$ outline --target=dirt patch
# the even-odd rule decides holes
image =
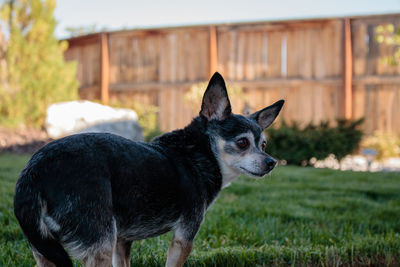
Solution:
[[[12,130],[6,128],[0,127],[0,152],[7,152],[21,154],[32,154],[40,148],[51,141],[53,140],[48,137],[47,133],[43,130],[39,130],[32,128],[23,128]]]

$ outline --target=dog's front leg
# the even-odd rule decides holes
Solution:
[[[168,255],[166,265],[166,267],[179,267],[183,266],[184,263],[190,254],[192,249],[192,241],[188,241],[183,239],[184,238],[177,238],[174,236],[173,240],[170,246],[168,251]]]
[[[199,229],[204,217],[204,209],[190,209],[196,211],[198,211],[186,217],[182,217],[180,223],[176,226],[173,239],[168,251],[166,267],[181,267],[185,262],[189,256],[191,252],[194,239]]]

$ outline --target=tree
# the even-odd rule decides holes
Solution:
[[[0,85],[0,124],[11,126],[18,126],[22,124],[39,127],[43,125],[47,106],[55,102],[77,99],[78,82],[76,78],[76,62],[65,62],[64,53],[68,45],[65,41],[59,42],[54,35],[56,21],[53,15],[55,7],[55,0],[10,0],[2,5],[0,11],[0,19],[3,26],[3,35],[5,39],[5,49],[3,58],[7,63],[0,66],[6,66],[6,79]]]
[[[100,31],[95,24],[90,26],[71,27],[67,27],[65,30],[69,33],[70,37],[76,37],[89,34],[92,34]]]

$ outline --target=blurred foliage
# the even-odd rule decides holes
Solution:
[[[391,157],[400,157],[400,136],[390,133],[386,133],[377,131],[372,134],[374,135],[369,136],[362,140],[361,147],[366,148],[371,148],[377,151],[377,159],[379,160]]]
[[[133,108],[136,112],[138,114],[138,118],[140,126],[142,127],[145,140],[147,142],[151,141],[153,138],[161,134],[162,134],[162,132],[159,127],[158,118],[158,107],[157,107],[153,105],[146,105],[138,102],[134,102],[133,107]]]
[[[121,101],[114,98],[109,105],[116,107],[133,109],[137,113],[139,125],[142,127],[145,141],[148,142],[158,135],[162,134],[162,131],[160,129],[158,121],[158,107],[153,105],[144,104],[139,102],[134,102],[130,103],[126,101]]]
[[[322,122],[316,125],[309,123],[305,128],[300,127],[298,123],[294,122],[290,125],[283,121],[279,128],[270,128],[266,130],[269,142],[267,146],[267,152],[281,160],[285,160],[287,164],[302,165],[309,165],[311,157],[321,161],[333,153],[339,161],[347,155],[351,153],[358,148],[362,137],[362,132],[359,128],[363,121],[362,119],[355,121],[351,121],[342,119],[338,119],[335,126],[331,127],[328,122]]]
[[[199,111],[200,109],[203,96],[208,84],[208,82],[200,82],[202,83],[197,83],[192,85],[188,91],[184,95],[184,100],[190,107],[194,109],[194,111]],[[239,99],[244,100],[245,100],[245,95],[242,87],[241,87],[237,85],[232,85],[228,84],[226,85],[229,97],[231,101],[235,101]]]
[[[90,26],[71,27],[66,27],[65,30],[69,33],[70,37],[76,37],[89,34],[95,33],[99,30],[97,30],[97,26],[95,24]]]
[[[70,37],[76,37],[84,35],[90,34],[107,31],[107,27],[99,28],[96,24],[92,24],[94,25],[86,26],[70,27],[66,27],[65,31],[66,30],[69,33]]]
[[[395,26],[392,24],[387,24],[385,25],[380,25],[375,28],[376,37],[376,41],[380,44],[385,44],[383,45],[391,46],[395,48],[394,54],[390,56],[382,57],[381,59],[383,63],[384,64],[392,66],[396,66],[400,65],[400,29],[395,29]]]
[[[1,24],[6,26],[8,30],[5,50],[4,57],[6,64],[1,66],[6,69],[7,74],[0,86],[0,124],[11,127],[19,126],[24,124],[39,127],[43,126],[48,105],[57,102],[76,99],[78,95],[78,82],[76,78],[77,67],[75,62],[64,62],[64,52],[67,48],[67,41],[59,42],[54,35],[56,24],[54,16],[55,0],[11,0],[2,4],[0,11]]]

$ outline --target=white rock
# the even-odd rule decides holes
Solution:
[[[387,158],[387,159],[383,161],[383,166],[385,170],[390,171],[400,171],[400,158]]]
[[[109,132],[123,136],[136,141],[143,140],[141,129],[137,122],[138,117],[135,111],[128,109],[114,108],[88,101],[72,101],[70,102],[63,102],[50,105],[47,110],[46,124],[46,131],[50,137],[56,139],[68,135],[81,132]]]
[[[110,133],[118,135],[134,141],[143,141],[142,129],[136,121],[130,120],[122,120],[124,121],[119,121],[107,122],[94,125],[79,131],[79,133],[92,133],[94,132],[99,133],[103,132],[106,133]]]
[[[400,158],[387,158],[384,162],[385,166],[389,167],[396,168],[400,169]]]

